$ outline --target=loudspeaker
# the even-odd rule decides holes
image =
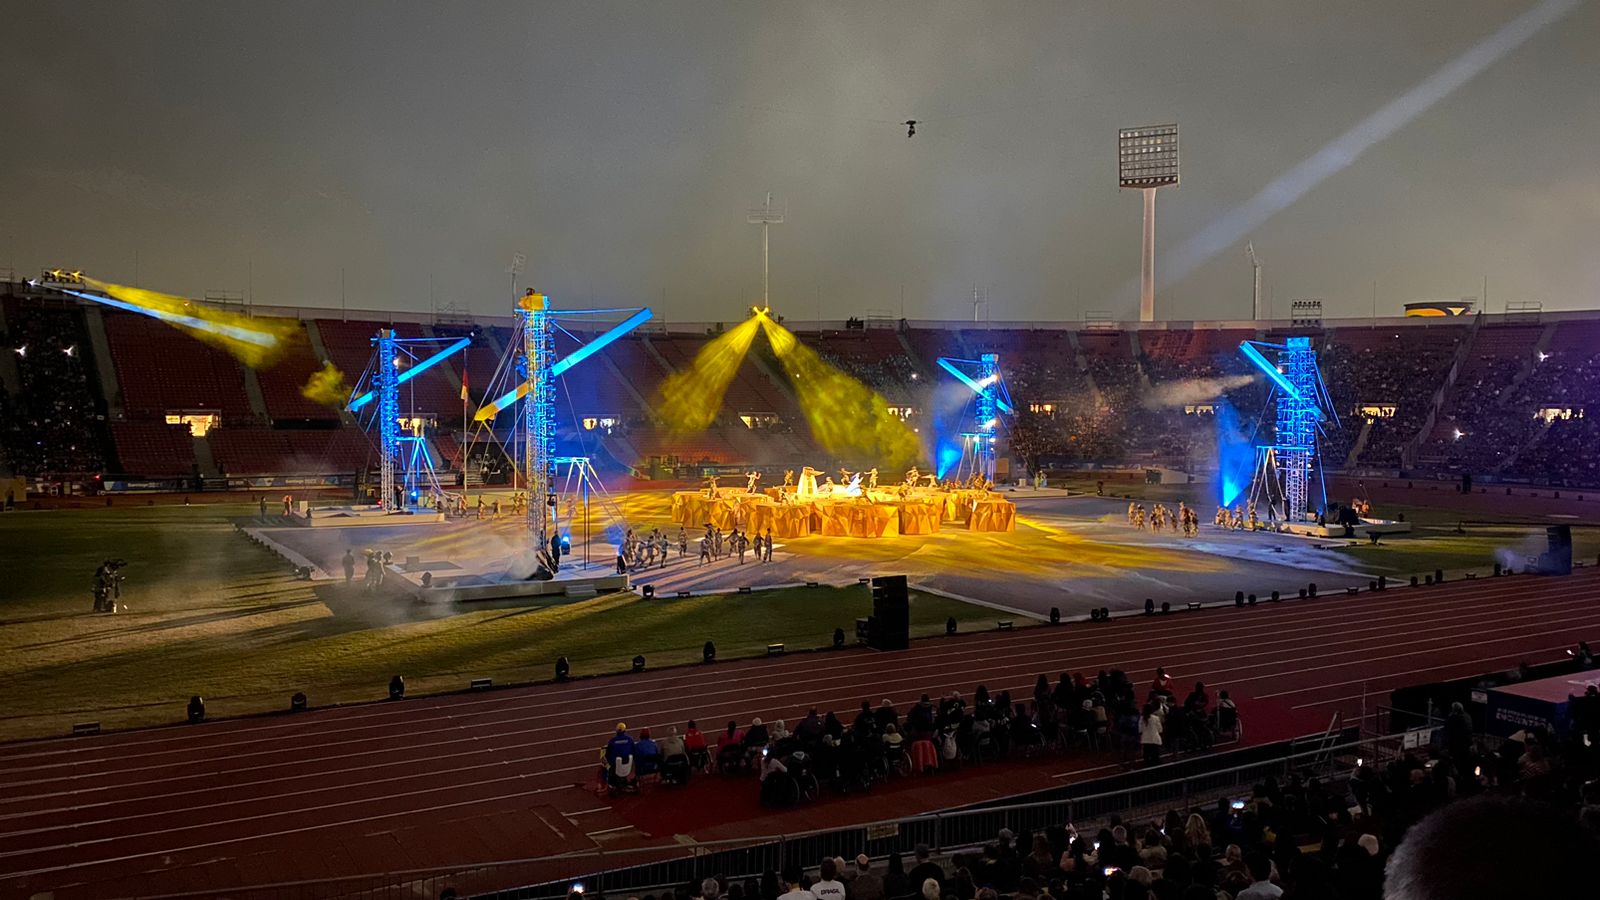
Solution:
[[[869,620],[868,645],[880,650],[903,650],[909,648],[909,600],[906,575],[874,577],[871,581],[873,613]]]
[[[1547,526],[1547,551],[1538,557],[1536,569],[1538,574],[1549,575],[1570,575],[1572,571],[1572,547],[1570,525]]]

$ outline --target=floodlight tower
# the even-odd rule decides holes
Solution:
[[[1154,321],[1154,251],[1156,191],[1160,188],[1179,185],[1178,124],[1120,129],[1119,134],[1119,187],[1139,189],[1143,195],[1144,207],[1141,271],[1140,321]]]
[[[762,303],[763,309],[770,310],[769,281],[769,229],[771,224],[782,224],[785,219],[785,210],[773,210],[773,195],[768,191],[763,206],[749,210],[746,223],[762,225],[763,242],[763,290]]]
[[[1252,299],[1252,321],[1258,321],[1260,317],[1261,277],[1261,265],[1251,243],[1247,243],[1247,254],[1251,264],[1253,276]]]

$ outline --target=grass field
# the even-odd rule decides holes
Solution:
[[[108,728],[175,721],[192,693],[204,695],[212,715],[234,715],[286,708],[290,694],[303,689],[315,705],[380,698],[392,674],[404,674],[411,693],[460,689],[474,676],[502,681],[549,679],[557,656],[568,656],[575,676],[628,669],[633,655],[643,653],[652,667],[700,660],[703,641],[715,640],[720,659],[764,653],[768,642],[783,642],[793,649],[827,646],[836,626],[852,633],[854,620],[871,607],[866,586],[805,588],[649,601],[624,593],[541,610],[502,605],[464,610],[375,598],[336,586],[294,581],[283,561],[234,532],[227,519],[256,511],[245,504],[12,513],[0,518],[0,740],[65,732],[74,721],[96,720]],[[993,610],[917,593],[911,604],[913,634],[942,633],[947,616],[973,626],[993,627]],[[92,573],[102,559],[126,557],[125,613],[90,615]]]

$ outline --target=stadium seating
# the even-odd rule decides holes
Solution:
[[[130,417],[163,415],[180,410],[217,410],[225,420],[253,420],[255,416],[246,393],[242,365],[228,354],[191,337],[181,331],[149,317],[111,311],[104,316],[121,392],[122,405]]]
[[[118,464],[117,473],[151,479],[191,477],[196,474],[196,460],[189,426],[147,422],[118,422],[111,426]]]

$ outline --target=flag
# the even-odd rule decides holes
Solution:
[[[461,390],[460,399],[464,404],[468,401],[468,371],[463,367],[461,382]]]

